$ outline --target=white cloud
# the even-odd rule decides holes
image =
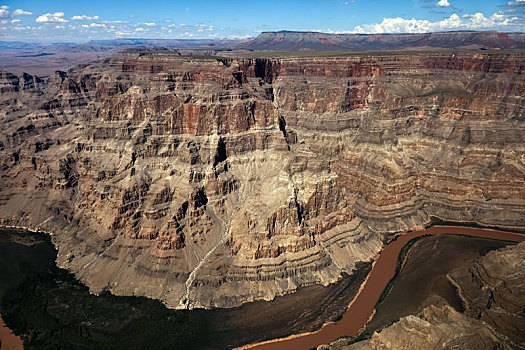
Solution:
[[[64,16],[64,12],[56,12],[52,14],[51,13],[47,13],[39,16],[35,21],[38,23],[43,23],[62,22],[68,22],[67,20],[63,18]]]
[[[525,5],[525,0],[517,0],[513,1],[509,1],[507,4],[510,6],[513,6],[522,4]]]
[[[464,15],[462,20],[457,14],[453,14],[444,20],[433,22],[427,20],[413,19],[405,19],[400,17],[390,18],[384,18],[381,23],[367,24],[355,27],[352,33],[413,33],[434,32],[450,30],[472,30],[486,28],[499,28],[511,26],[517,24],[518,18],[508,16],[501,12],[497,12],[487,18],[481,13]]]
[[[506,15],[501,12],[497,12],[488,18],[487,18],[481,13],[477,13],[473,15],[465,15],[462,17],[467,18],[471,30],[472,29],[483,28],[487,28],[499,26],[508,26],[512,24],[519,19],[516,17],[510,17]]]
[[[145,29],[141,27],[137,28],[136,27],[135,32],[140,32],[145,31]]]
[[[119,30],[115,32],[115,35],[118,37],[132,35],[133,33],[126,31]]]
[[[22,21],[19,19],[14,19],[10,21],[12,22],[10,23],[18,23]]]
[[[5,5],[1,6],[0,7],[0,18],[7,18],[11,15],[10,14],[8,10],[9,7]]]
[[[76,15],[70,18],[73,20],[95,20],[99,19],[99,16],[94,16],[80,15]]]
[[[89,26],[89,27],[94,28],[99,28],[106,27],[106,25],[101,23],[91,23]]]
[[[157,24],[153,22],[148,22],[146,23],[142,23],[146,26],[154,26]]]
[[[450,2],[449,4],[448,0],[440,0],[439,2],[438,0],[437,6],[443,7],[447,7],[450,6]]]
[[[31,15],[34,13],[27,11],[25,11],[21,9],[16,9],[13,13],[13,15]]]

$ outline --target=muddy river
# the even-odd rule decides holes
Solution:
[[[369,275],[361,287],[357,296],[350,304],[342,319],[337,322],[326,323],[320,330],[315,332],[299,334],[288,337],[246,346],[241,349],[270,349],[274,350],[301,349],[310,349],[320,345],[329,343],[341,337],[346,336],[352,337],[358,335],[370,319],[376,304],[383,291],[395,273],[398,256],[402,248],[412,239],[424,235],[442,235],[447,234],[468,236],[515,242],[525,241],[525,235],[521,234],[490,229],[451,226],[434,226],[424,230],[410,232],[402,235],[387,245],[381,252],[375,262]]]
[[[0,314],[0,339],[1,343],[0,345],[0,349],[5,350],[3,349],[10,350],[19,350],[23,349],[23,343],[20,337],[14,335],[12,331],[6,326]]]

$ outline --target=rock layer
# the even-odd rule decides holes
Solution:
[[[1,96],[0,173],[3,183],[0,193],[0,222],[52,232],[59,251],[58,264],[73,271],[95,294],[105,290],[124,295],[141,295],[161,299],[170,307],[231,307],[250,300],[271,298],[309,284],[337,282],[343,272],[351,272],[357,262],[372,260],[390,233],[422,227],[434,217],[511,228],[525,226],[524,70],[525,55],[518,53],[421,53],[275,59],[192,58],[157,51],[122,54],[44,79],[2,73],[0,80]]]
[[[455,270],[450,277],[458,287],[460,295],[466,308],[465,314],[471,317],[479,319],[497,334],[521,348],[525,347],[525,336],[522,331],[525,327],[525,271],[523,267],[525,262],[525,244],[521,243],[515,247],[507,248],[491,252],[475,263],[463,266]]]
[[[337,341],[329,346],[320,346],[319,350],[335,349],[342,350],[389,349],[427,349],[431,350],[456,348],[461,349],[512,349],[509,345],[502,342],[487,328],[479,321],[468,317],[456,311],[448,305],[437,306],[431,305],[416,315],[409,315],[392,325],[384,329],[379,333],[375,332],[369,340],[358,342],[351,345],[345,345],[345,340]]]
[[[358,51],[367,50],[396,50],[423,48],[484,48],[521,49],[525,48],[525,33],[505,33],[493,31],[456,31],[425,33],[385,33],[364,35],[360,34],[337,34],[314,32],[278,31],[280,32],[263,32],[257,37],[240,44],[235,47],[242,49],[261,50],[302,50],[306,49],[315,50],[354,50]]]
[[[409,315],[380,331],[373,333],[370,339],[348,345],[348,340],[339,340],[329,345],[320,346],[319,349],[339,349],[343,350],[372,349],[437,349],[450,348],[473,349],[522,349],[525,345],[523,333],[525,316],[525,282],[523,265],[525,261],[525,242],[515,246],[511,246],[487,253],[484,257],[470,261],[455,269],[450,275],[451,280],[457,288],[465,306],[465,313],[459,313],[440,298],[429,298],[429,302],[437,304],[428,306],[415,315]]]

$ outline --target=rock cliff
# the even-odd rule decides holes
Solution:
[[[431,350],[459,348],[472,350],[485,349],[512,349],[509,345],[501,342],[482,322],[468,317],[447,305],[437,306],[431,305],[424,309],[416,315],[410,315],[403,318],[394,324],[384,329],[380,332],[375,332],[370,339],[345,346],[345,340],[336,341],[329,346],[318,347],[319,350],[356,350],[379,349],[427,349]]]
[[[519,52],[370,54],[323,57],[261,59],[181,57],[166,51],[128,52],[46,78],[0,73],[0,178],[0,223],[52,232],[59,251],[58,264],[70,270],[96,294],[105,290],[122,295],[142,295],[163,300],[170,307],[231,307],[250,300],[269,299],[308,284],[336,282],[343,271],[351,272],[357,262],[373,260],[390,233],[418,228],[437,218],[510,228],[525,226],[524,54]]]
[[[353,350],[362,349],[436,349],[450,348],[473,349],[522,349],[525,345],[525,338],[522,331],[525,325],[525,289],[523,265],[525,261],[525,242],[517,245],[490,252],[482,258],[469,262],[454,270],[450,277],[457,287],[466,309],[464,314],[456,311],[450,306],[440,301],[423,309],[417,314],[404,317],[392,325],[372,334],[370,339],[347,345],[348,340],[339,340],[327,346],[321,346],[318,350],[327,349]]]
[[[511,343],[516,347],[521,348],[525,347],[525,335],[522,331],[525,327],[525,271],[523,267],[525,260],[525,244],[521,243],[515,247],[511,247],[491,252],[475,263],[464,265],[453,272],[450,277],[458,287],[459,292],[466,309],[465,314],[473,318],[479,319],[494,332]]]
[[[485,49],[489,48],[512,49],[525,49],[525,33],[505,33],[493,31],[458,31],[423,33],[396,33],[374,34],[335,34],[316,32],[278,31],[280,32],[263,32],[257,37],[234,46],[239,49],[264,50],[302,50],[306,49],[315,50],[353,50],[357,51],[368,50],[397,50],[421,48],[454,48]]]

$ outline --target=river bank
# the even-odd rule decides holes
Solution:
[[[23,350],[23,344],[22,339],[14,334],[12,330],[7,327],[4,322],[0,314],[0,349],[2,350],[6,349],[7,350]]]
[[[494,239],[519,241],[524,239],[525,235],[500,231],[475,228],[437,226],[429,229],[399,235],[384,248],[374,262],[361,265],[351,276],[345,275],[340,282],[326,287],[315,285],[302,288],[295,293],[276,298],[271,302],[262,301],[245,304],[238,308],[188,311],[167,309],[159,301],[137,297],[119,297],[104,293],[99,296],[90,295],[88,290],[69,273],[53,264],[56,255],[48,236],[11,231],[0,236],[0,251],[7,273],[0,277],[0,298],[10,288],[9,298],[2,300],[2,312],[6,321],[18,334],[33,335],[28,337],[34,346],[40,347],[77,344],[112,349],[125,348],[131,344],[145,344],[153,339],[166,347],[195,346],[205,349],[233,348],[248,343],[257,343],[243,348],[260,346],[262,340],[276,338],[277,340],[266,342],[265,346],[283,345],[282,349],[296,346],[295,342],[289,345],[289,339],[307,340],[303,345],[299,344],[297,348],[310,349],[317,342],[324,344],[343,335],[357,334],[373,313],[374,307],[384,288],[394,273],[399,252],[412,238],[427,234],[449,234],[486,237]],[[14,289],[13,281],[21,282],[23,276],[31,277]],[[357,309],[361,318],[349,317],[349,309],[355,317]],[[380,268],[382,264],[392,268],[390,275],[387,268]],[[339,320],[329,323],[316,332],[328,320]],[[347,333],[348,323],[354,333]],[[314,336],[314,342],[309,338],[304,334]],[[298,334],[281,340],[289,334]],[[322,338],[315,337],[321,332]],[[346,308],[346,313],[340,317]]]
[[[371,272],[363,284],[357,296],[350,304],[341,321],[327,323],[319,330],[315,332],[299,334],[282,339],[273,340],[266,342],[244,346],[240,349],[276,350],[295,349],[310,349],[323,344],[327,344],[343,336],[351,337],[358,335],[372,317],[375,311],[376,304],[388,283],[394,276],[396,269],[398,257],[401,250],[411,239],[425,235],[460,235],[504,241],[520,242],[525,240],[525,235],[522,234],[491,229],[451,226],[434,226],[427,229],[409,232],[398,236],[385,247],[379,254],[373,265]]]
[[[301,288],[294,293],[277,297],[271,301],[258,301],[244,304],[238,308],[209,310],[197,309],[191,311],[167,309],[160,301],[137,297],[123,297],[104,293],[99,296],[91,295],[85,286],[76,280],[73,275],[55,265],[56,251],[47,235],[11,229],[0,231],[0,270],[8,272],[0,275],[0,301],[5,321],[35,348],[64,348],[81,345],[91,347],[117,349],[144,343],[152,339],[167,348],[189,348],[218,349],[233,348],[245,344],[319,329],[325,321],[339,319],[370,271],[371,263],[360,263],[351,275],[344,275],[339,282],[328,286],[314,285]]]
[[[481,257],[491,251],[515,244],[511,242],[458,235],[432,235],[430,236],[421,236],[412,244],[407,244],[400,255],[398,272],[381,297],[382,301],[376,305],[376,311],[371,321],[367,324],[365,332],[370,334],[377,330],[393,323],[403,317],[415,314],[430,303],[437,302],[445,302],[459,312],[466,311],[457,292],[457,287],[451,284],[448,275],[456,268]]]

